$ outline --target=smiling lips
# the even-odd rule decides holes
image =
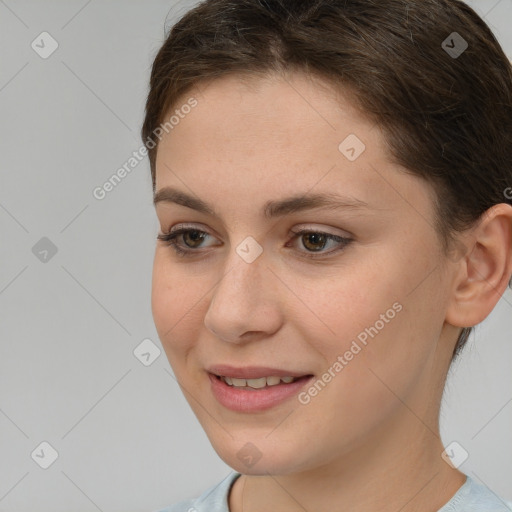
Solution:
[[[220,379],[230,386],[241,388],[248,387],[254,389],[259,389],[263,388],[267,386],[274,386],[279,384],[282,382],[288,384],[298,379],[290,376],[278,377],[280,376],[273,376],[265,377],[254,379],[244,379],[225,376],[220,376]]]
[[[226,365],[214,365],[207,368],[208,372],[215,375],[240,379],[257,379],[269,376],[300,378],[310,374],[306,372],[298,372],[290,370],[284,370],[276,368],[259,366],[237,367]]]
[[[297,394],[302,387],[313,378],[313,375],[304,373],[265,367],[249,367],[239,368],[223,365],[209,367],[208,371],[212,392],[219,403],[229,409],[239,412],[256,412],[271,408],[285,401],[289,398]]]
[[[226,365],[217,365],[209,368],[208,372],[218,377],[229,386],[240,388],[246,387],[256,389],[278,385],[282,383],[289,384],[309,374],[267,367],[234,367]]]

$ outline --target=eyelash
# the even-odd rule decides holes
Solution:
[[[209,234],[204,231],[193,228],[179,228],[175,230],[165,233],[158,234],[157,239],[163,242],[174,250],[177,256],[182,257],[187,257],[199,252],[199,249],[184,249],[176,242],[176,238],[181,235],[191,232],[195,232],[207,235]],[[304,229],[299,231],[292,231],[296,238],[297,238],[305,234],[317,234],[325,236],[328,240],[332,240],[341,244],[342,244],[342,247],[325,253],[320,253],[320,257],[315,253],[311,253],[303,257],[314,259],[321,258],[344,250],[354,239],[331,234],[316,230],[310,230]]]

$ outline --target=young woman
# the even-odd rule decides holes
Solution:
[[[235,471],[196,500],[182,502],[164,511],[231,512],[360,511],[401,512],[509,511],[506,501],[457,469],[466,451],[458,442],[445,449],[439,435],[439,410],[448,369],[463,347],[473,326],[487,318],[512,280],[512,68],[490,29],[468,5],[456,0],[207,0],[190,11],[175,25],[154,60],[142,134],[150,159],[156,211],[160,225],[154,263],[152,309],[159,336],[180,386],[218,455]]]

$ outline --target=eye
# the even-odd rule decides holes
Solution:
[[[182,225],[178,225],[177,227],[166,233],[160,233],[157,237],[157,239],[162,241],[167,245],[173,248],[178,256],[186,256],[191,254],[189,253],[197,252],[195,250],[206,237],[209,236],[206,232],[198,229],[185,227]],[[185,242],[185,250],[177,241],[178,237],[182,237]]]
[[[305,257],[312,258],[324,257],[338,252],[342,250],[351,243],[353,239],[316,230],[309,229],[303,229],[298,231],[292,231],[295,235],[295,239],[301,240],[302,244],[307,250],[307,252],[320,253],[320,257],[314,254],[305,254]],[[333,250],[325,252],[321,252],[329,242],[335,242],[335,246],[338,243],[338,247]]]
[[[338,252],[342,250],[351,243],[353,239],[316,230],[308,229],[303,229],[298,231],[291,231],[295,235],[294,240],[298,239],[302,240],[302,244],[306,249],[306,253],[302,255],[307,258],[315,258],[324,257]],[[191,227],[187,227],[180,225],[166,233],[160,233],[157,238],[173,249],[178,256],[183,257],[191,256],[200,252],[198,249],[206,238],[210,236],[207,232]],[[338,248],[327,252],[322,250],[328,245],[328,242],[334,242],[334,245],[338,244]],[[177,242],[181,238],[183,245]],[[321,253],[318,255],[313,253]]]

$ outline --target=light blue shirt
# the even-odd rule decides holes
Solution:
[[[467,475],[466,481],[450,500],[437,512],[508,512],[512,511],[512,502],[508,502],[501,499],[486,487],[477,483]],[[229,512],[228,497],[230,489],[234,482],[241,474],[236,472],[231,472],[227,477],[218,484],[211,487],[196,499],[186,500],[153,512]]]

